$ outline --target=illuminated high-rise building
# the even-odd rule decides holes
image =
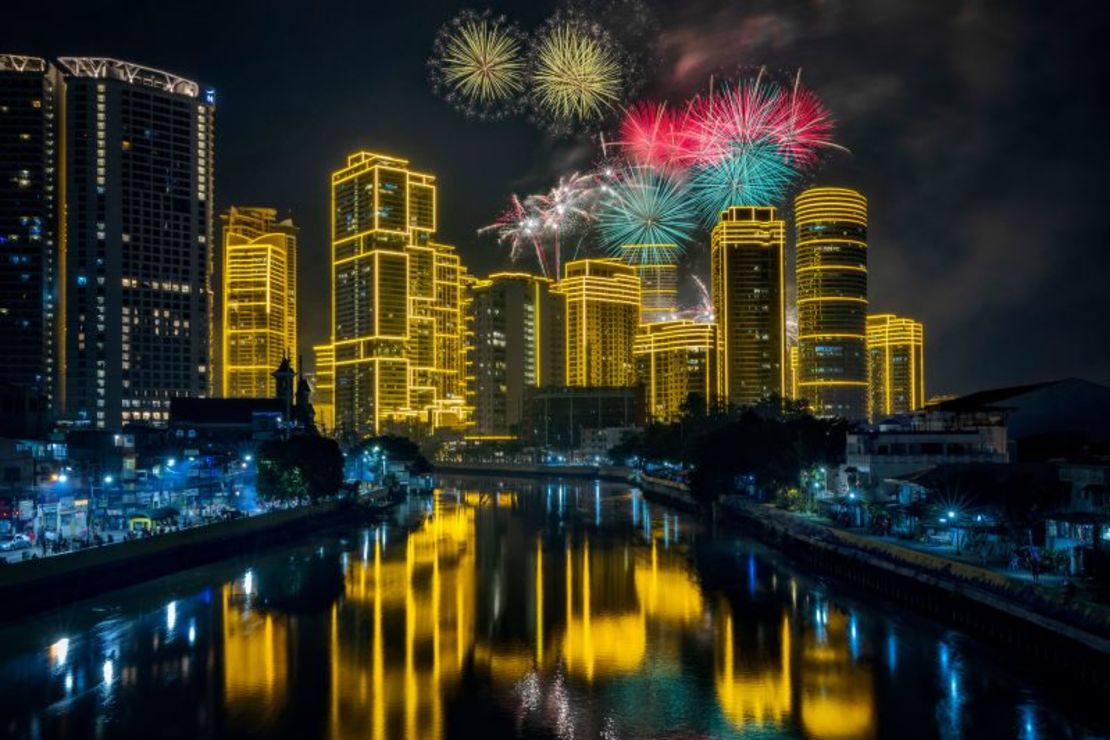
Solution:
[[[873,314],[866,319],[869,372],[869,395],[868,416],[873,422],[892,415],[909,413],[925,405],[924,370],[923,325],[914,319],[888,314]]]
[[[799,400],[798,375],[798,346],[795,344],[788,347],[788,362],[789,370],[788,374],[789,380],[789,397],[793,400]]]
[[[689,320],[671,320],[642,324],[636,338],[634,353],[638,377],[644,386],[646,410],[651,418],[662,423],[679,419],[688,401],[696,398],[703,411],[708,411],[716,401],[717,369],[716,324],[700,323]]]
[[[221,309],[220,395],[230,398],[239,397],[271,398],[275,391],[273,371],[284,357],[297,357],[296,280],[298,230],[289,217],[279,221],[275,209],[232,207],[220,217],[223,225],[222,286],[218,299]]]
[[[61,80],[56,67],[42,58],[0,54],[0,251],[0,345],[5,349],[0,369],[0,382],[26,387],[51,416],[59,404],[61,391],[58,375],[63,366],[57,312],[62,309],[58,301],[59,260],[63,243],[57,224],[62,195],[59,126],[62,119]]]
[[[346,165],[332,174],[332,340],[335,374],[335,428],[357,436],[378,432],[388,423],[411,421],[433,428],[464,426],[470,416],[466,402],[465,328],[463,283],[466,274],[454,249],[431,240],[436,227],[436,187],[434,175],[412,170],[405,159],[361,151],[348,156]]]
[[[787,392],[784,287],[784,222],[778,218],[774,207],[733,206],[723,212],[711,235],[711,294],[717,317],[719,358],[718,389],[721,401],[733,405],[755,405],[773,396],[783,397]]]
[[[214,327],[213,296],[214,93],[174,74],[112,59],[91,57],[59,57],[64,83],[63,143],[64,255],[61,262],[65,325],[65,418],[100,428],[115,428],[130,421],[166,424],[172,397],[206,397],[212,389],[211,342]]]
[[[800,193],[795,200],[796,252],[796,287],[798,334],[797,394],[817,416],[858,420],[866,417],[868,383],[866,351],[867,282],[867,199],[855,190],[831,187],[815,187]]]
[[[325,431],[331,431],[335,428],[334,405],[334,363],[332,346],[328,344],[313,345],[314,359],[314,376],[315,383],[312,387],[312,396],[311,400],[316,414],[315,420],[317,427]]]
[[[552,289],[553,285],[549,279],[525,273],[504,272],[490,275],[488,279],[475,281],[470,305],[473,379],[471,400],[474,407],[474,432],[483,435],[517,434],[522,420],[525,387],[564,386],[564,343],[565,297]]]
[[[634,268],[617,259],[582,259],[566,263],[563,280],[557,288],[566,297],[566,382],[567,386],[606,387],[634,386],[637,382],[633,353],[641,306],[640,283]]]
[[[677,311],[678,281],[678,247],[673,244],[635,244],[622,247],[622,258],[633,267],[640,280],[641,288],[641,323],[647,323],[661,321],[672,318]]]

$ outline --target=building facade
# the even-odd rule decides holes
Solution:
[[[436,183],[433,175],[411,169],[407,160],[360,150],[347,158],[347,164],[332,174],[332,333],[335,425],[338,432],[360,436],[378,432],[392,423],[418,423],[434,428],[463,426],[467,423],[464,291],[465,272],[454,249],[431,240],[436,228]]]
[[[717,366],[716,324],[700,323],[689,320],[673,320],[643,324],[637,336],[634,351],[638,378],[644,387],[646,415],[652,420],[666,423],[680,419],[688,401],[696,400],[703,411],[708,411],[716,402]]]
[[[214,319],[212,297],[215,93],[201,91],[197,83],[166,72],[107,58],[63,57],[58,60],[64,79],[64,255],[61,260],[65,329],[65,418],[99,428],[116,428],[130,420],[166,424],[172,397],[205,397],[212,389],[211,346]]]
[[[272,397],[276,391],[272,371],[286,357],[297,357],[297,323],[296,319],[298,230],[289,217],[279,221],[276,209],[232,207],[221,216],[223,229],[220,304],[220,387],[218,395],[229,398],[247,398]]]
[[[922,407],[925,401],[924,372],[923,325],[914,319],[888,314],[874,314],[867,317],[867,345],[869,374],[868,417],[875,422],[885,417],[912,412]]]
[[[59,127],[62,118],[61,95],[62,83],[56,67],[42,58],[0,54],[0,241],[0,346],[4,347],[4,361],[0,365],[0,382],[23,387],[51,417],[61,400],[58,304],[58,272],[62,243],[58,228],[58,215],[62,196]]]
[[[624,260],[634,268],[640,280],[641,298],[641,323],[648,323],[673,319],[678,309],[678,247],[673,244],[634,244],[624,246],[621,253]]]
[[[868,368],[866,338],[867,308],[867,199],[859,193],[846,188],[816,187],[801,192],[795,199],[796,255],[795,277],[798,325],[797,394],[817,416],[861,420],[868,414]]]
[[[721,401],[734,405],[755,405],[773,396],[784,397],[787,390],[784,260],[784,222],[778,218],[774,207],[733,206],[723,212],[711,235],[711,294],[717,317],[718,367],[718,391]]]
[[[634,268],[617,259],[583,259],[565,263],[564,279],[557,288],[566,298],[566,382],[568,386],[591,387],[607,386],[616,387],[635,385],[637,381],[633,355],[636,334],[640,319],[641,296],[640,283]]]
[[[334,361],[332,345],[326,343],[313,346],[314,358],[314,380],[312,402],[316,412],[316,419],[317,427],[324,433],[332,431],[335,427],[334,400]]]
[[[525,273],[503,272],[475,282],[472,291],[469,312],[471,323],[471,362],[472,382],[471,403],[474,408],[474,432],[483,435],[517,434],[522,420],[525,389],[545,385],[564,386],[565,360],[565,297],[554,289],[549,279]]]
[[[552,450],[574,451],[580,449],[591,430],[642,427],[644,422],[643,393],[641,387],[593,387],[546,386],[526,389],[521,439],[525,444]]]

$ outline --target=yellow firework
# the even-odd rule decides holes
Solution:
[[[534,55],[532,78],[536,105],[543,112],[558,121],[583,121],[597,118],[618,104],[622,86],[622,70],[618,56],[603,39],[574,22],[555,23],[538,42]]]
[[[486,104],[509,98],[524,91],[524,45],[513,30],[494,20],[478,16],[460,18],[444,39],[441,69],[446,86],[472,102]]]

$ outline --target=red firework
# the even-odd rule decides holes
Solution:
[[[780,91],[771,137],[780,150],[794,161],[796,165],[805,167],[815,165],[820,149],[835,146],[832,139],[833,121],[829,111],[814,93],[800,85],[800,81],[797,77],[791,89]]]
[[[667,171],[687,166],[694,156],[697,138],[691,127],[692,120],[689,114],[689,108],[681,112],[668,108],[666,104],[649,101],[641,101],[627,110],[621,124],[619,143],[626,158],[635,164],[648,166]]]

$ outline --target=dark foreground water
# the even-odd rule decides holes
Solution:
[[[1001,655],[875,598],[795,571],[783,558],[733,533],[712,533],[625,488],[589,483],[526,483],[485,479],[449,479],[435,497],[420,501],[387,525],[315,535],[301,543],[177,575],[0,628],[0,736],[13,738],[170,737],[409,738],[522,736],[631,738],[758,737],[1083,737],[1109,731],[1105,703],[1074,695],[1061,681],[1038,681],[1033,669],[1021,669],[1020,655]]]

